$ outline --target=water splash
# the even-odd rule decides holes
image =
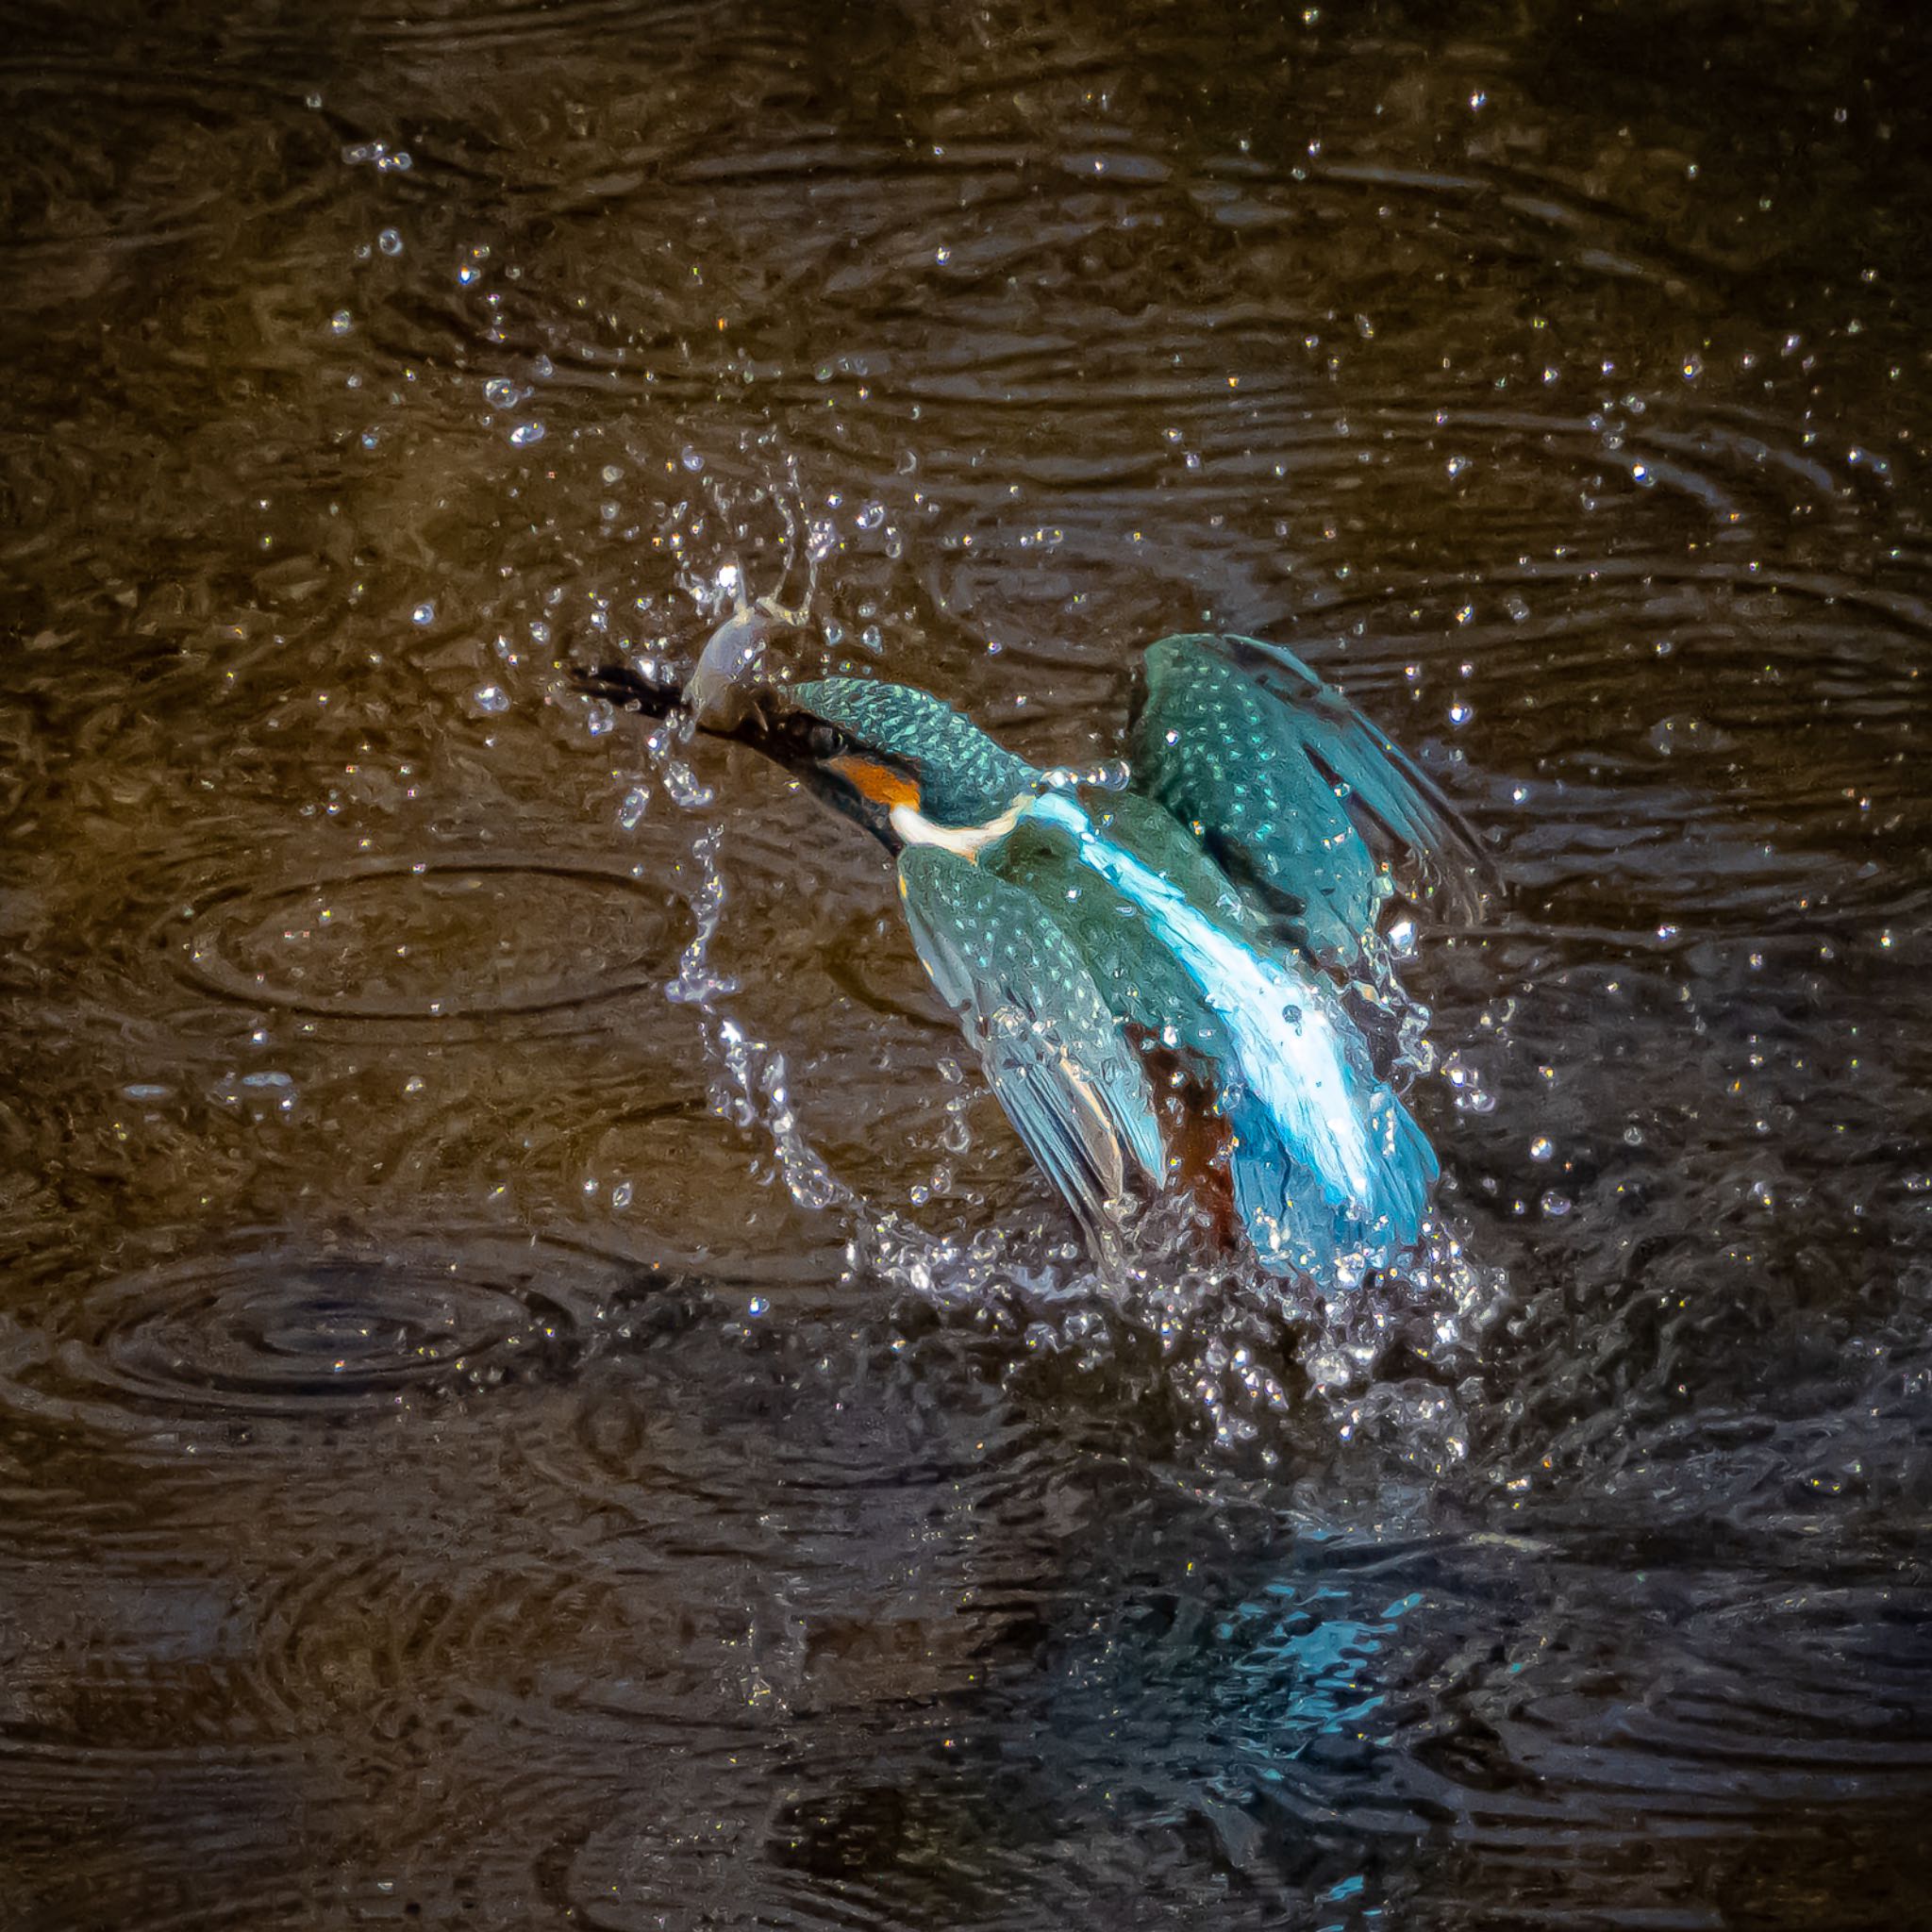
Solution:
[[[1400,1463],[1440,1473],[1467,1457],[1479,1393],[1473,1382],[1486,1335],[1507,1301],[1507,1275],[1469,1254],[1466,1232],[1441,1212],[1425,1224],[1424,1244],[1400,1266],[1338,1291],[1272,1274],[1205,1245],[1191,1204],[1161,1199],[1125,1217],[1103,1262],[1052,1222],[933,1233],[895,1210],[870,1214],[847,1242],[850,1276],[1011,1335],[1024,1345],[1008,1368],[1023,1376],[1046,1365],[1114,1390],[1113,1401],[1159,1391],[1182,1435],[1203,1441],[1214,1455],[1274,1469],[1312,1426],[1334,1444],[1372,1443]]]
[[[788,1091],[785,1056],[761,1041],[748,1039],[735,1020],[720,1016],[716,1022],[717,1051],[726,1080],[712,1084],[712,1108],[746,1129],[761,1124],[771,1139],[780,1178],[794,1200],[801,1206],[819,1212],[839,1204],[854,1204],[856,1197],[831,1172],[805,1136]]]
[[[745,1131],[762,1130],[770,1139],[779,1178],[798,1205],[819,1212],[855,1198],[808,1140],[791,1101],[784,1055],[751,1036],[721,1004],[739,990],[737,979],[713,966],[710,954],[724,918],[728,891],[718,858],[724,828],[715,823],[697,834],[691,850],[696,880],[685,896],[693,921],[692,934],[680,958],[677,974],[664,988],[667,1000],[696,1008],[713,1074],[708,1091],[712,1111]],[[653,733],[648,740],[658,778],[670,797],[685,810],[701,810],[710,804],[711,793],[690,779],[688,768],[672,749],[679,735],[669,727]]]

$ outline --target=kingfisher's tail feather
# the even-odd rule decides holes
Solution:
[[[1229,1157],[1236,1206],[1257,1256],[1269,1272],[1337,1281],[1388,1266],[1419,1244],[1439,1162],[1420,1125],[1391,1091],[1382,1087],[1372,1099],[1368,1112],[1370,1188],[1360,1199],[1345,1175],[1324,1170],[1312,1149],[1292,1145],[1260,1100],[1245,1092],[1227,1106],[1232,1142]]]

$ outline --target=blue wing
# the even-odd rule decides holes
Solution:
[[[1096,1231],[1105,1225],[1107,1204],[1124,1193],[1129,1158],[1158,1189],[1165,1175],[1165,1152],[1145,1073],[1074,946],[1034,895],[943,848],[914,845],[898,858],[900,891],[915,947],[942,997],[955,1008],[982,1057],[989,1083],[1031,1155],[1082,1220]]]
[[[1144,654],[1144,693],[1134,721],[1130,748],[1134,786],[1194,830],[1231,880],[1316,957],[1352,970],[1360,964],[1385,890],[1377,846],[1406,852],[1417,873],[1458,916],[1474,909],[1475,879],[1485,870],[1479,848],[1448,799],[1407,755],[1288,650],[1247,638],[1194,635],[1164,638]]]

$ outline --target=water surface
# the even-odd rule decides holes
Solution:
[[[30,1928],[277,1926],[1908,1926],[1932,1883],[1932,1085],[1925,454],[1929,58],[1912,10],[1822,0],[1755,11],[1701,3],[929,8],[531,4],[4,6],[0,40],[0,1919]],[[1478,925],[1423,927],[1410,969],[1438,1061],[1410,1097],[1444,1157],[1441,1232],[1412,1275],[1334,1304],[1168,1257],[1106,1287],[975,1079],[899,927],[883,855],[741,754],[660,743],[571,694],[569,664],[696,646],[735,579],[812,592],[799,666],[853,665],[937,689],[1042,763],[1115,752],[1139,647],[1207,625],[1289,641],[1417,751],[1472,818],[1507,884]]]

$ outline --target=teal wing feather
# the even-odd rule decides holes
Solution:
[[[941,996],[954,1008],[981,1054],[990,1085],[1033,1158],[1088,1226],[1102,1227],[1108,1203],[1124,1192],[1130,1159],[1158,1188],[1165,1173],[1165,1152],[1144,1069],[1125,1040],[1075,948],[1034,895],[943,848],[915,845],[898,859],[901,895],[914,944]]]
[[[1195,634],[1163,639],[1145,653],[1143,694],[1134,720],[1129,752],[1134,786],[1194,830],[1226,874],[1315,956],[1348,968],[1359,965],[1383,896],[1382,857],[1406,854],[1415,873],[1457,917],[1474,911],[1483,856],[1453,805],[1409,757],[1287,649],[1257,640]]]

